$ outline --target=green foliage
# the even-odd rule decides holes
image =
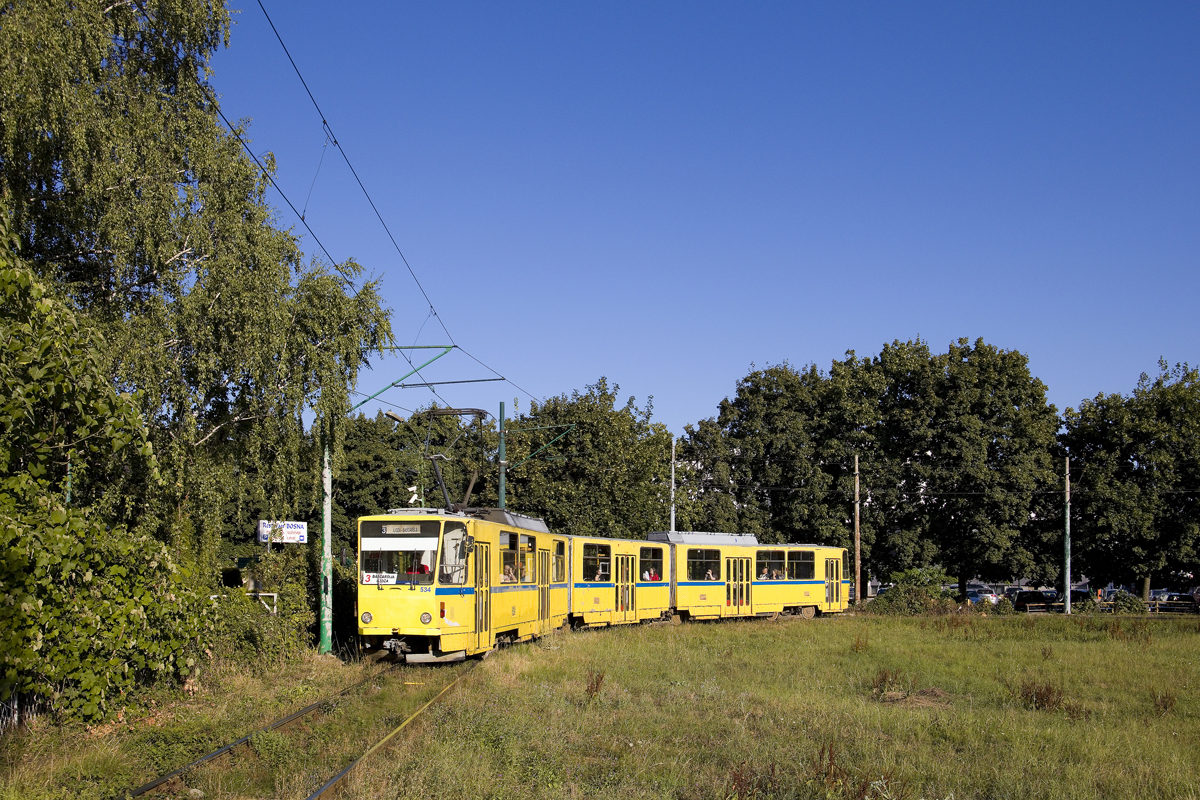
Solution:
[[[936,566],[927,566],[925,567],[915,567],[895,572],[891,574],[891,580],[898,588],[917,588],[933,590],[940,593],[943,586],[958,583],[958,579],[948,574],[943,568]]]
[[[1134,614],[1145,614],[1147,611],[1147,605],[1139,597],[1124,591],[1120,591],[1113,595],[1111,599],[1113,613]]]
[[[1086,599],[1076,602],[1072,602],[1071,610],[1072,614],[1083,614],[1088,615],[1096,613],[1099,608],[1095,599],[1089,595]]]
[[[276,663],[299,656],[312,643],[311,631],[315,618],[309,599],[312,574],[306,554],[298,548],[285,546],[264,555],[251,566],[249,574],[263,592],[276,593],[275,614],[269,611],[263,601],[235,588],[227,590],[220,600],[220,612],[212,641],[212,648],[215,654],[225,659],[244,664]]]
[[[1002,596],[995,604],[992,604],[988,613],[998,616],[1011,616],[1017,613],[1012,601],[1006,596]]]
[[[952,613],[958,610],[958,604],[949,594],[934,586],[906,585],[891,588],[862,607],[863,613],[893,616],[937,615]]]
[[[10,231],[8,217],[0,204],[0,431],[0,476],[22,473],[56,487],[65,488],[69,464],[74,498],[86,505],[97,504],[110,511],[122,504],[122,492],[130,489],[130,475],[144,480],[156,477],[156,463],[144,424],[129,396],[119,395],[105,379],[94,352],[104,344],[90,327],[53,295],[17,255],[18,240]]]
[[[93,354],[102,345],[89,326],[53,295],[17,257],[4,213],[0,217],[0,398],[0,563],[0,698],[27,692],[48,699],[59,713],[94,718],[105,715],[113,698],[141,681],[195,674],[199,638],[211,628],[212,614],[206,599],[193,588],[195,579],[177,565],[162,544],[105,522],[122,515],[125,490],[156,477],[156,463],[146,430],[132,401],[111,388]],[[68,507],[63,494],[70,487],[75,505]]]
[[[975,576],[1000,579],[1046,572],[1048,541],[1036,511],[1037,491],[1056,478],[1052,468],[1057,416],[1045,398],[1045,386],[1029,374],[1026,357],[977,341],[960,340],[939,356],[919,341],[885,345],[878,357],[862,359],[851,353],[822,372],[812,365],[799,372],[786,364],[753,371],[739,382],[736,396],[721,403],[718,417],[689,428],[682,457],[697,467],[684,475],[700,527],[754,532],[764,541],[818,541],[848,546],[852,527],[855,454],[859,459],[862,487],[862,536],[864,561],[875,574],[940,562],[966,580]]]
[[[506,506],[515,511],[542,517],[555,532],[629,538],[668,526],[671,435],[662,424],[651,422],[652,403],[639,408],[631,396],[621,407],[617,403],[619,388],[602,377],[583,391],[551,398],[506,421]],[[483,425],[474,420],[417,413],[390,431],[382,417],[352,420],[347,429],[345,484],[336,497],[345,515],[345,536],[353,542],[353,516],[409,505],[410,494],[417,494],[415,503],[439,507],[445,504],[428,459],[433,455],[447,457],[439,461],[452,505],[461,503],[474,477],[470,506],[494,506],[498,503],[497,458],[498,436],[494,420]]]
[[[183,678],[196,674],[200,639],[213,625],[210,602],[192,588],[192,583],[161,543],[129,534],[123,527],[106,528],[89,512],[69,508],[28,475],[6,477],[0,490],[0,583],[4,592],[0,606],[0,699],[16,693],[32,693],[48,699],[59,713],[94,718],[106,715],[114,698],[141,682],[158,678]]]
[[[621,406],[616,405],[619,387],[602,377],[583,391],[551,398],[514,419],[506,444],[507,460],[513,465],[507,477],[512,509],[543,516],[553,531],[570,534],[629,538],[668,528],[669,482],[671,435],[662,424],[651,422],[652,403],[638,409],[632,396]],[[573,430],[535,457],[536,452],[573,425]]]
[[[1157,576],[1163,579],[1173,572],[1193,572],[1200,563],[1200,510],[1191,494],[1200,482],[1200,374],[1183,364],[1170,369],[1164,362],[1155,380],[1143,375],[1135,391],[1129,396],[1102,394],[1066,414],[1063,442],[1070,451],[1079,492],[1072,502],[1072,528],[1078,532],[1077,564],[1096,583],[1125,583]]]
[[[362,270],[351,261],[336,266],[304,259],[294,235],[278,228],[265,198],[267,178],[242,151],[237,137],[224,130],[207,80],[209,59],[228,39],[230,17],[223,2],[195,0],[65,4],[24,0],[0,10],[0,190],[8,191],[24,251],[37,273],[62,292],[104,337],[95,339],[94,353],[108,384],[129,390],[146,423],[164,481],[130,480],[119,520],[168,542],[209,581],[221,539],[249,540],[256,517],[294,518],[313,506],[313,439],[327,439],[338,467],[342,431],[333,424],[348,408],[348,393],[368,355],[390,342],[389,318],[373,281],[356,284]],[[305,411],[315,411],[317,428],[311,440],[304,432]]]

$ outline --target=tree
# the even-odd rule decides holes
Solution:
[[[824,372],[812,365],[799,372],[786,364],[753,371],[739,382],[736,395],[722,402],[717,418],[689,428],[685,455],[696,467],[690,491],[705,522],[758,534],[763,541],[816,541],[845,546],[851,544],[854,458],[859,460],[863,491],[861,524],[864,564],[882,574],[939,563],[964,577],[1027,574],[1040,568],[1045,543],[1032,513],[1034,500],[1051,477],[1057,416],[1045,400],[1045,387],[1030,375],[1023,355],[960,339],[945,355],[933,356],[923,341],[885,344],[878,357],[860,358],[851,352]]]
[[[1078,562],[1090,577],[1103,583],[1141,581],[1143,599],[1148,599],[1151,578],[1158,576],[1169,580],[1170,573],[1195,573],[1200,566],[1200,501],[1195,492],[1200,480],[1200,380],[1196,371],[1183,364],[1172,369],[1160,363],[1160,374],[1152,380],[1144,373],[1131,396],[1102,393],[1067,412],[1062,440],[1071,457],[1076,491],[1071,504]]]
[[[25,253],[38,274],[73,304],[103,336],[96,355],[109,382],[130,394],[146,421],[164,479],[126,503],[124,521],[174,544],[181,557],[197,558],[211,577],[221,536],[247,539],[252,531],[222,530],[222,519],[243,519],[262,508],[278,519],[312,506],[315,471],[302,468],[313,447],[304,432],[303,413],[310,408],[339,462],[340,429],[329,423],[345,414],[349,389],[369,356],[390,342],[390,322],[373,281],[357,283],[361,270],[352,260],[335,266],[303,257],[294,235],[279,228],[265,199],[268,177],[240,150],[245,124],[231,134],[221,127],[208,64],[216,48],[228,42],[229,17],[223,3],[192,0],[116,3],[21,0],[0,10],[0,188],[8,193]],[[232,515],[209,513],[233,504]]]
[[[1049,490],[1057,483],[1054,457],[1058,419],[1056,409],[1046,401],[1046,386],[1030,374],[1026,355],[999,349],[979,339],[973,344],[961,338],[937,362],[939,369],[935,389],[937,401],[929,451],[924,456],[927,487],[921,491],[929,510],[930,533],[938,546],[940,564],[959,576],[960,591],[965,594],[967,581],[975,577],[996,580],[1034,574],[1038,570],[1050,580],[1057,574],[1040,548],[1032,514],[1037,493]]]
[[[670,434],[662,424],[651,422],[652,402],[639,409],[633,397],[617,407],[618,386],[601,377],[597,382],[571,394],[552,397],[541,403],[533,403],[529,411],[514,418],[506,438],[508,506],[515,510],[544,517],[552,530],[568,534],[629,538],[668,528],[669,508]],[[537,451],[565,432],[564,437],[537,455]]]

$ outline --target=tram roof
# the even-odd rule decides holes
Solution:
[[[467,508],[460,511],[450,511],[438,508],[397,508],[388,510],[387,515],[423,515],[461,517],[468,516],[493,522],[512,527],[543,533],[550,533],[549,529],[543,519],[513,512],[506,509],[490,508]]]
[[[648,534],[647,540],[680,544],[738,545],[758,545],[758,540],[754,534],[725,533],[715,532],[702,532],[656,531]]]

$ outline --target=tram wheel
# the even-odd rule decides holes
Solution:
[[[816,614],[816,608],[811,606],[806,606],[801,609],[801,615],[804,619],[809,620],[813,619]]]

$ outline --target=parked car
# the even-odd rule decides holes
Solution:
[[[992,604],[999,602],[1000,596],[990,589],[981,589],[977,591],[978,597],[982,600]]]
[[[1026,611],[1037,610],[1041,611],[1048,610],[1049,601],[1045,595],[1039,591],[1026,590],[1018,592],[1013,602],[1014,608],[1018,611]]]
[[[1075,589],[1070,592],[1072,606],[1088,601],[1094,601],[1094,597],[1090,591]]]

